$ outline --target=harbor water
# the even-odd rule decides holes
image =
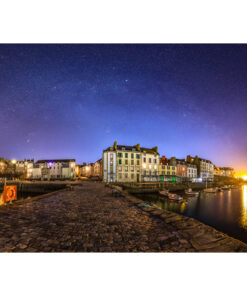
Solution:
[[[172,201],[167,198],[161,198],[157,195],[151,195],[141,196],[141,198],[146,200],[146,202],[159,208],[179,213],[189,217],[192,217],[223,232],[244,242],[247,243],[247,185],[238,188],[216,193],[207,193],[201,192],[199,197],[186,197],[185,195],[181,194],[184,198],[183,202]]]

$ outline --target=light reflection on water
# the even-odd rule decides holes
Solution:
[[[199,198],[191,197],[185,197],[184,201],[178,202],[171,201],[166,198],[162,200],[157,195],[147,196],[145,197],[149,203],[154,205],[160,208],[180,213],[186,216],[193,217],[215,228],[241,240],[247,242],[247,185],[245,185],[237,189],[228,190],[214,194],[201,192]]]
[[[241,223],[242,227],[246,229],[247,227],[247,185],[244,185],[242,191],[242,202],[243,206],[242,208]]]

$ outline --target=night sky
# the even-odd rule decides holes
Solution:
[[[45,159],[54,158],[76,158],[77,163],[94,162],[102,156],[102,150],[117,140],[119,144],[134,145],[138,143],[145,147],[158,146],[161,156],[184,158],[187,154],[196,155],[209,159],[218,166],[232,166],[239,171],[247,169],[247,123],[246,119],[247,107],[247,45],[98,45],[43,45],[0,45],[0,157],[21,160],[25,158]]]

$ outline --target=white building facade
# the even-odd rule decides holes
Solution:
[[[185,164],[187,165],[187,177],[190,181],[195,182],[197,181],[197,166],[189,163]]]
[[[35,163],[32,172],[32,179],[45,180],[57,180],[74,179],[75,177],[75,167],[76,169],[75,159],[60,159],[56,160],[40,160]]]
[[[134,146],[117,145],[117,142],[114,142],[114,146],[110,147],[103,151],[103,182],[139,182],[158,181],[159,155],[157,147],[151,149],[143,148],[138,144]]]

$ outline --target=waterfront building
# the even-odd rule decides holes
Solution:
[[[159,181],[159,176],[158,174],[160,157],[159,159],[158,147],[146,148],[140,147],[140,143],[134,146],[118,145],[117,144],[116,140],[111,148],[109,147],[103,151],[103,178],[104,182],[144,182]]]
[[[16,161],[15,165],[16,169],[16,173],[21,176],[25,179],[30,179],[32,176],[33,169],[34,163],[34,159],[25,159],[22,161]]]
[[[230,167],[222,167],[220,168],[221,172],[221,176],[230,177],[234,177],[235,173],[234,169]]]
[[[221,168],[219,167],[214,166],[214,176],[221,176],[222,174]]]
[[[176,180],[176,176],[177,172],[176,165],[170,165],[168,159],[163,156],[162,156],[160,160],[159,169],[160,182],[161,181],[168,181],[175,182]]]
[[[0,158],[0,174],[6,173],[5,172],[7,168],[7,165],[4,159],[5,158]]]
[[[197,182],[197,166],[193,164],[189,163],[186,163],[187,167],[187,177],[189,181],[193,182]]]
[[[189,154],[187,157],[187,162],[193,164],[197,166],[197,177],[203,181],[213,181],[214,177],[214,165],[211,161],[206,159],[200,158],[198,156],[192,157]]]
[[[75,170],[75,176],[79,178],[83,175],[81,174],[82,172],[82,168],[81,170],[82,166],[83,165],[76,165]]]
[[[32,179],[47,180],[68,179],[74,179],[75,177],[75,159],[57,159],[55,160],[39,160],[33,165]]]
[[[93,175],[91,176],[96,177],[97,177],[101,179],[102,179],[102,158],[98,160],[93,164]]]
[[[183,159],[176,159],[177,178],[178,176],[180,179],[180,181],[187,181],[187,164],[185,160]]]

